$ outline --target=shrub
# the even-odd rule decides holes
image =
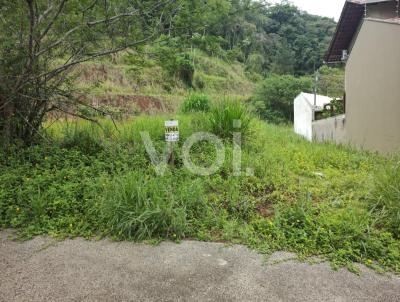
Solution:
[[[192,87],[193,76],[194,74],[194,68],[190,54],[184,52],[179,46],[179,39],[175,38],[174,39],[170,39],[154,48],[154,51],[158,58],[160,66],[170,74],[168,75],[181,79],[187,86]]]
[[[179,77],[188,87],[192,87],[193,78],[194,74],[194,66],[193,66],[191,57],[187,54],[183,54],[176,57],[176,73]]]
[[[378,217],[378,222],[381,226],[386,228],[398,238],[400,238],[400,159],[396,164],[387,166],[377,175],[374,187],[369,197],[369,203],[372,210]]]
[[[210,120],[211,130],[214,134],[222,138],[231,138],[234,132],[241,132],[243,137],[249,132],[250,124],[251,119],[248,111],[244,104],[238,99],[225,98],[215,104],[211,110]],[[240,121],[240,124],[237,124],[237,121]]]
[[[312,89],[312,80],[308,77],[302,77],[298,78],[293,76],[287,75],[279,76],[275,75],[269,77],[261,83],[252,99],[252,103],[259,115],[263,118],[273,123],[285,123],[293,121],[293,105],[295,97],[302,92],[310,92]]]
[[[191,93],[184,101],[182,105],[181,110],[183,113],[196,112],[208,112],[210,109],[210,97],[204,94],[195,93]]]
[[[322,112],[321,111],[322,118],[327,118],[332,117],[343,114],[345,113],[344,102],[342,99],[333,98],[329,105],[329,106],[324,108]]]

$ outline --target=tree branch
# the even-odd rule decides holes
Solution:
[[[137,9],[131,12],[119,14],[112,17],[94,21],[88,21],[87,24],[88,26],[92,26],[108,22],[112,22],[119,19],[124,17],[128,17],[133,16],[141,12]],[[168,4],[177,1],[175,0],[167,0],[164,4],[164,1],[158,1],[150,10],[146,12],[142,12],[142,14],[148,14],[152,12],[156,9],[163,5],[167,5]]]
[[[62,0],[56,13],[52,19],[49,23],[46,28],[41,35],[40,34],[39,41],[40,41],[46,36],[49,30],[50,30],[54,23],[55,22],[62,11],[64,7],[65,3],[69,0]]]
[[[76,26],[64,34],[64,36],[57,41],[50,45],[44,49],[36,53],[35,54],[36,57],[39,56],[44,53],[49,51],[60,44],[71,34],[80,28],[82,26]]]
[[[99,57],[117,53],[122,51],[128,48],[133,47],[146,42],[153,38],[156,34],[157,33],[154,33],[149,36],[141,40],[126,44],[126,45],[116,48],[102,51],[90,54],[86,54],[86,57],[77,60],[64,65],[58,67],[46,73],[39,75],[38,78],[45,77],[48,79],[49,75],[51,78],[75,65],[89,61]]]
[[[51,3],[46,10],[38,17],[38,21],[37,22],[39,23],[48,16],[49,12],[50,14],[54,7]]]
[[[29,14],[29,31],[28,50],[28,54],[29,58],[27,66],[29,69],[33,61],[34,56],[33,55],[33,46],[35,21],[35,15],[33,3],[33,0],[26,0],[28,6]]]
[[[135,11],[128,13],[122,13],[118,15],[114,16],[113,17],[100,20],[95,21],[91,21],[87,22],[88,27],[89,26],[92,26],[107,22],[111,22],[123,17],[126,17],[133,16],[139,12],[140,11],[136,10]]]

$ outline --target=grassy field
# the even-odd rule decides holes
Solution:
[[[49,142],[24,149],[3,153],[0,160],[0,227],[5,228],[16,228],[23,239],[44,233],[59,238],[82,236],[88,238],[109,236],[117,240],[150,241],[192,239],[244,244],[266,254],[279,250],[294,251],[302,258],[314,255],[330,260],[334,267],[345,266],[355,271],[354,262],[363,263],[378,270],[387,270],[400,273],[399,206],[399,185],[400,171],[398,159],[387,159],[374,154],[328,144],[312,144],[294,135],[289,127],[270,125],[253,118],[242,128],[242,169],[251,168],[253,175],[234,176],[232,139],[225,133],[225,161],[221,168],[212,176],[195,176],[184,167],[181,154],[183,142],[195,132],[210,131],[222,136],[215,124],[215,119],[225,119],[217,109],[208,113],[196,113],[173,116],[138,117],[131,120],[118,122],[116,129],[110,120],[101,120],[101,127],[85,122],[57,122],[46,129]],[[156,174],[140,136],[140,131],[147,131],[154,142],[155,149],[161,152],[164,147],[164,121],[173,117],[180,120],[181,141],[175,148],[175,166],[168,168],[163,177]],[[215,155],[214,147],[205,141],[194,145],[191,151],[192,162],[206,166],[213,162]]]

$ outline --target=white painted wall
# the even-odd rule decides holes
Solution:
[[[314,95],[306,93],[300,93],[294,101],[294,132],[306,138],[307,140],[312,141],[313,139],[313,127],[312,129],[313,117]],[[321,111],[324,105],[331,102],[331,98],[325,96],[317,95],[316,104],[316,110]]]
[[[294,132],[306,138],[307,140],[312,141],[312,120],[313,118],[312,113],[312,109],[305,101],[301,93],[294,101]]]

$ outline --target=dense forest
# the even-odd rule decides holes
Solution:
[[[235,60],[245,63],[250,70],[262,74],[272,73],[283,74],[293,74],[300,75],[312,73],[323,64],[323,56],[326,51],[336,25],[332,19],[314,16],[300,10],[288,2],[273,6],[253,0],[240,1],[236,0],[213,0],[209,1],[197,0],[184,0],[177,15],[170,16],[174,23],[170,32],[174,39],[175,44],[184,47],[194,47],[204,50],[210,55],[219,56],[228,60]]]
[[[29,143],[38,133],[47,113],[56,110],[71,114],[71,107],[80,102],[74,98],[78,87],[74,81],[74,69],[83,63],[97,61],[104,57],[128,51],[132,54],[131,61],[141,61],[140,55],[146,53],[169,75],[179,79],[189,88],[201,88],[205,85],[201,79],[194,87],[194,54],[196,50],[210,57],[220,59],[228,64],[241,63],[251,81],[256,82],[271,74],[300,76],[314,73],[323,63],[323,56],[336,25],[332,19],[309,15],[287,2],[272,6],[267,3],[253,0],[154,0],[144,1],[132,0],[94,1],[62,0],[46,1],[42,0],[8,1],[2,0],[0,5],[0,131],[4,142],[16,139]]]

